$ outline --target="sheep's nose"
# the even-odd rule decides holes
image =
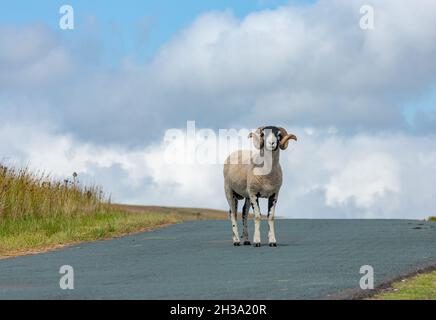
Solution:
[[[268,149],[272,150],[275,149],[276,145],[276,143],[274,142],[268,142]]]

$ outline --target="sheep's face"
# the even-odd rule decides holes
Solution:
[[[253,139],[253,143],[257,149],[264,149],[271,152],[278,151],[280,146],[280,150],[285,150],[288,146],[289,140],[294,139],[292,140],[297,140],[297,137],[294,135],[286,133],[288,132],[283,128],[272,126],[264,126],[266,127],[261,127],[257,129],[255,133],[252,133],[248,136]]]
[[[276,127],[267,127],[262,131],[261,135],[264,141],[264,146],[265,150],[270,151],[277,151],[278,149],[281,138],[281,134],[278,128]]]

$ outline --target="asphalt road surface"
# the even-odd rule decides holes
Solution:
[[[359,272],[361,265],[371,265],[374,269],[376,285],[396,277],[436,263],[436,223],[405,220],[276,220],[278,248],[271,248],[264,244],[260,249],[250,246],[232,247],[230,221],[204,221],[184,223],[153,231],[111,240],[82,244],[43,254],[0,260],[0,299],[312,299],[334,297],[341,293],[346,296],[360,292],[359,281],[362,276]],[[74,290],[61,290],[59,284],[60,277],[59,270],[62,265],[71,265],[74,269]],[[262,240],[266,242],[267,224],[262,220]]]

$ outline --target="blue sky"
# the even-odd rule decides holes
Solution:
[[[70,1],[58,0],[32,1],[24,0],[2,2],[0,14],[0,22],[18,25],[25,25],[31,23],[44,23],[56,30],[58,29],[59,13],[59,7],[67,3],[75,9],[76,35],[90,31],[87,27],[91,17],[97,20],[100,40],[103,40],[105,46],[112,47],[116,46],[119,55],[106,57],[109,64],[115,64],[120,56],[133,54],[136,60],[141,61],[151,57],[160,46],[171,38],[175,33],[188,26],[195,18],[203,13],[212,11],[229,10],[236,16],[241,18],[249,13],[292,3],[296,5],[304,5],[316,2],[312,0],[207,0],[203,1],[195,0],[189,0],[181,2],[176,0],[155,1],[143,0],[125,0],[120,6],[118,1],[110,0],[74,0]],[[112,34],[115,27],[116,37]]]
[[[81,180],[103,185],[114,201],[143,204],[227,208],[222,189],[222,164],[200,166],[168,165],[161,155],[165,148],[164,133],[171,128],[185,129],[187,121],[195,121],[197,128],[224,129],[249,129],[268,124],[284,126],[300,138],[281,157],[285,180],[278,215],[292,217],[345,218],[386,218],[423,217],[433,214],[436,203],[433,190],[436,177],[436,19],[436,2],[427,0],[386,0],[374,2],[375,29],[370,31],[359,27],[360,9],[366,0],[284,1],[280,0],[116,1],[91,0],[63,1],[2,1],[0,13],[0,159],[6,159],[16,166],[27,165],[63,178],[77,171]],[[59,28],[59,7],[65,4],[73,5],[75,13],[75,31],[66,31]]]

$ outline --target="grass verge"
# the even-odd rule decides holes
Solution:
[[[385,289],[380,293],[370,299],[377,300],[436,300],[436,270],[425,274],[420,274],[410,278],[402,280],[393,284],[389,289]]]
[[[220,219],[226,216],[218,211],[214,213],[197,209],[148,207],[116,206],[111,206],[111,208],[97,213],[76,214],[70,216],[60,215],[36,217],[24,217],[16,219],[7,219],[0,222],[0,258],[5,258],[13,256],[40,252],[58,248],[70,244],[111,238],[155,228],[178,222],[209,219]]]
[[[79,182],[77,173],[73,173],[72,178],[61,181],[53,179],[44,173],[34,173],[26,168],[18,170],[0,164],[0,258],[43,251],[78,242],[91,241],[109,238],[183,221],[226,217],[222,212],[203,209],[148,207],[113,205],[98,186],[84,186]]]

